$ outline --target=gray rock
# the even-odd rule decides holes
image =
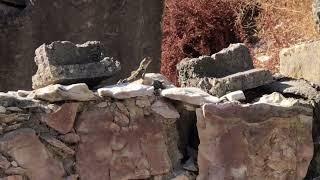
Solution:
[[[166,89],[161,91],[161,96],[171,99],[184,102],[189,104],[196,105],[202,105],[206,103],[215,103],[219,102],[219,98],[212,96],[198,88],[194,87],[185,87],[183,88],[172,88]]]
[[[75,151],[66,145],[62,142],[58,140],[53,137],[49,136],[41,136],[42,139],[54,147],[59,149],[61,151],[67,155],[71,155],[71,156],[75,154]]]
[[[69,100],[80,101],[89,101],[95,99],[94,92],[90,91],[87,85],[83,83],[78,83],[80,84],[73,84],[68,86],[64,86],[59,84],[51,85],[36,90],[28,96],[33,98],[36,99],[52,102],[56,102]]]
[[[134,97],[145,96],[152,96],[154,91],[154,88],[151,86],[149,86],[138,83],[132,82],[134,83],[129,83],[113,85],[98,89],[98,92],[99,96],[104,97],[109,96],[107,97],[112,97],[118,99],[125,99]]]
[[[316,26],[317,30],[320,31],[320,1],[318,0],[313,0],[313,13]]]
[[[46,44],[41,45],[35,52],[35,61],[38,67],[37,73],[32,78],[34,90],[51,84],[61,84],[86,83],[93,86],[98,84],[103,79],[111,76],[120,70],[120,63],[107,56],[103,46],[99,41],[89,41],[83,44],[76,44],[66,41],[56,41],[48,45]]]
[[[229,93],[219,99],[223,99],[225,98],[230,101],[232,102],[235,101],[242,101],[246,100],[246,98],[243,91],[239,90],[237,91],[236,91]]]
[[[179,113],[174,106],[163,100],[157,100],[156,102],[152,104],[151,109],[156,113],[164,117],[164,118],[171,119],[175,119],[180,118],[180,114]]]
[[[2,114],[6,113],[6,108],[2,106],[0,106],[0,114]]]
[[[276,81],[272,83],[265,86],[264,88],[265,88],[269,91],[274,92],[278,92],[284,94],[291,94],[301,96],[304,98],[311,99],[316,99],[319,95],[318,91],[313,87],[307,81],[303,80],[283,80],[279,81]]]
[[[258,87],[273,82],[273,78],[271,72],[267,70],[261,69],[254,69],[246,71],[230,75],[223,78],[208,78],[199,80],[198,84],[195,85],[197,86],[213,95],[221,97],[229,92],[231,92],[239,90],[246,90]]]
[[[316,41],[310,42],[300,44],[287,48],[280,50],[280,73],[287,76],[292,78],[301,79],[301,78],[314,83],[320,86],[320,78],[319,74],[320,68],[320,41]]]
[[[198,58],[189,59],[189,58],[183,60],[177,65],[177,69],[179,73],[179,81],[182,86],[191,86],[189,81],[195,78],[211,77],[212,78],[219,78],[233,74],[239,72],[245,71],[253,68],[253,62],[248,49],[244,44],[231,44],[229,47],[211,56],[202,56]]]

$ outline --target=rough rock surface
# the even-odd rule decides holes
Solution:
[[[68,86],[64,86],[59,84],[51,85],[38,89],[32,92],[29,96],[29,97],[33,97],[35,99],[43,100],[51,102],[56,102],[69,100],[82,101],[88,101],[96,99],[92,91],[90,90],[89,89],[87,85],[83,83],[78,83],[80,84],[73,84]]]
[[[250,180],[261,179],[303,179],[307,173],[308,167],[313,155],[312,126],[312,109],[307,109],[299,107],[284,107],[265,104],[243,105],[229,103],[227,104],[207,104],[197,111],[198,120],[197,125],[199,134],[200,142],[198,158],[199,170],[198,180],[215,179],[246,179]]]
[[[78,103],[65,103],[55,112],[52,113],[44,116],[43,119],[47,125],[56,130],[62,134],[66,134],[72,130],[76,117],[77,112],[79,105]]]
[[[163,100],[157,100],[152,104],[151,109],[156,113],[164,117],[165,118],[175,119],[180,118],[179,112],[175,109],[176,108]]]
[[[155,60],[150,66],[149,72],[159,72],[160,66],[161,44],[161,21],[163,6],[163,0],[154,0],[128,1],[121,0],[117,1],[92,1],[74,0],[70,1],[60,0],[43,0],[39,1],[31,0],[25,0],[26,8],[17,8],[0,3],[0,11],[5,12],[4,14],[0,14],[0,85],[0,91],[16,90],[21,89],[31,89],[31,76],[36,73],[36,66],[33,61],[34,55],[34,50],[42,44],[60,40],[67,40],[76,43],[83,43],[89,40],[99,40],[104,44],[109,56],[119,60],[122,65],[123,69],[117,78],[123,78],[128,76],[139,64],[141,60],[146,56],[150,56]],[[115,83],[118,79],[113,80]]]
[[[97,41],[89,41],[83,44],[74,44],[68,41],[56,41],[48,45],[46,44],[41,45],[35,52],[35,61],[38,67],[36,74],[32,78],[33,84],[33,88],[36,89],[52,84],[62,84],[67,85],[75,83],[86,83],[93,86],[97,85],[100,81],[113,75],[120,70],[120,64],[112,58],[106,57],[106,53],[102,44]]]
[[[246,90],[254,88],[273,82],[273,78],[271,72],[267,70],[261,69],[254,69],[246,71],[237,73],[221,78],[209,78],[197,79],[191,80],[189,86],[199,87],[200,88],[212,95],[214,95],[220,97],[230,92],[231,92],[239,90]]]
[[[190,79],[208,77],[216,78],[220,78],[226,76],[239,72],[245,71],[254,68],[252,59],[250,55],[249,49],[243,44],[231,44],[228,48],[224,49],[217,53],[211,56],[202,56],[198,58],[188,59],[188,58],[183,60],[177,65],[177,69],[179,73],[179,81],[182,86],[188,85],[186,81]]]
[[[280,73],[286,76],[299,79],[302,78],[309,81],[317,84],[320,85],[320,78],[319,74],[320,68],[320,51],[319,49],[320,45],[320,41],[313,41],[315,42],[310,42],[304,43],[287,48],[281,50],[280,55]]]
[[[278,92],[284,94],[295,95],[300,96],[307,99],[317,99],[319,96],[319,94],[316,88],[312,87],[309,83],[304,80],[300,79],[301,80],[284,80],[276,81],[263,87],[265,89],[270,92]]]
[[[130,123],[126,126],[120,126],[115,122],[115,118],[112,112],[106,109],[102,110],[89,110],[82,113],[79,117],[79,123],[77,126],[77,131],[81,138],[77,155],[77,171],[82,179],[100,180],[103,179],[107,180],[118,179],[145,179],[155,175],[170,173],[172,166],[168,148],[166,144],[166,134],[160,116],[144,116],[140,108],[135,109],[129,109],[135,114],[130,115]]]
[[[0,139],[0,148],[1,152],[4,152],[11,156],[18,164],[26,170],[26,175],[32,180],[52,179],[53,180],[62,180],[65,173],[61,162],[55,160],[50,152],[47,151],[45,147],[41,142],[36,135],[35,131],[31,129],[21,129],[8,133]]]
[[[99,96],[103,97],[107,96],[112,97],[118,99],[125,99],[134,97],[145,96],[152,96],[154,91],[154,90],[153,86],[150,86],[137,83],[133,82],[134,83],[129,83],[113,85],[98,89],[98,92]]]
[[[161,96],[174,100],[181,101],[189,104],[196,105],[202,105],[206,103],[215,103],[219,102],[219,98],[212,96],[198,88],[192,87],[186,87],[184,88],[172,88],[166,89],[161,91]]]

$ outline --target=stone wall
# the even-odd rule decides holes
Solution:
[[[42,44],[60,40],[67,40],[76,43],[83,43],[89,40],[99,40],[104,44],[108,54],[121,62],[124,69],[117,78],[123,78],[136,68],[140,61],[145,56],[150,56],[154,59],[149,71],[158,72],[160,67],[161,35],[161,29],[160,25],[162,13],[162,0],[106,0],[102,1],[96,0],[78,0],[80,1],[50,0],[26,0],[26,7],[0,2],[0,91],[23,89],[31,89],[31,76],[35,74],[36,68],[34,61],[34,50]],[[16,0],[10,2],[20,2]]]

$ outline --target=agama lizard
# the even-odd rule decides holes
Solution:
[[[134,71],[133,70],[131,74],[128,78],[118,81],[117,85],[118,84],[127,83],[130,83],[137,80],[141,78],[143,79],[145,75],[147,69],[149,65],[152,61],[153,60],[149,57],[144,58],[142,61],[141,61],[138,69]]]

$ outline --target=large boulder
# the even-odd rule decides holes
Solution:
[[[90,85],[96,85],[103,79],[111,76],[120,70],[120,63],[107,56],[105,50],[102,44],[97,41],[90,41],[83,44],[74,44],[68,41],[56,41],[48,45],[46,44],[41,45],[35,52],[35,61],[38,67],[36,74],[32,78],[34,90],[51,84],[59,84],[86,83]]]
[[[231,44],[228,48],[224,49],[217,53],[210,56],[202,56],[198,58],[192,58],[194,59],[187,58],[183,60],[177,65],[177,69],[179,73],[179,81],[182,86],[188,85],[188,82],[190,79],[207,77],[219,78],[233,74],[239,72],[245,71],[254,68],[252,59],[250,55],[249,49],[243,44]]]
[[[232,103],[226,104],[206,104],[202,108],[197,110],[198,119],[197,124],[200,141],[198,157],[199,171],[198,180],[215,179],[235,179],[239,180],[244,179],[248,180],[265,179],[303,179],[306,175],[309,164],[313,156],[312,123],[313,119],[312,114],[312,108],[303,107],[296,104],[288,107],[281,106],[276,103],[268,104],[264,103],[260,103],[249,105],[241,105]]]
[[[320,85],[320,78],[319,74],[320,68],[320,41],[313,41],[315,42],[310,42],[304,43],[287,48],[281,50],[280,55],[280,73],[286,76],[298,79],[302,78],[303,79],[310,81],[319,85]]]

